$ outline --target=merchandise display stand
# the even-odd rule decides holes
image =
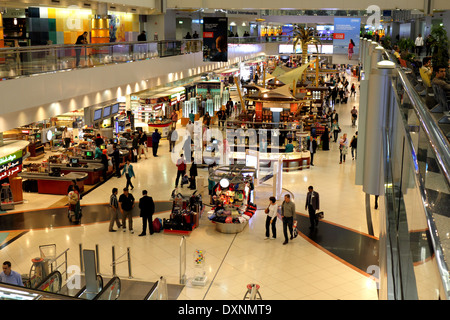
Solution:
[[[205,256],[205,251],[203,250],[196,250],[194,253],[194,276],[191,282],[193,286],[205,286],[206,284],[207,278],[205,268],[206,261]]]
[[[172,196],[173,204],[171,213],[169,219],[163,219],[163,232],[167,234],[189,235],[193,230],[199,226],[199,221],[204,209],[201,195],[197,195],[197,191],[185,192],[190,189],[185,190],[181,189],[174,189]]]
[[[243,231],[248,222],[256,212],[257,206],[252,202],[253,198],[255,168],[242,165],[235,164],[228,166],[223,166],[219,167],[210,174],[210,180],[216,182],[213,191],[213,199],[214,205],[208,213],[208,217],[215,225],[218,232],[230,234]]]

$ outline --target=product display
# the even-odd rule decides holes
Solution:
[[[219,232],[226,233],[236,233],[242,231],[248,221],[256,212],[257,206],[252,202],[254,187],[253,180],[254,168],[243,166],[245,165],[234,165],[228,166],[220,167],[210,174],[211,181],[218,181],[214,187],[212,193],[213,207],[208,213],[208,219],[216,224],[216,228]]]
[[[181,193],[173,194],[173,204],[171,213],[169,219],[163,219],[162,227],[166,233],[170,233],[174,231],[189,232],[198,227],[200,215],[202,214],[203,208],[202,199],[201,195],[196,195],[196,191],[191,195],[182,195]]]

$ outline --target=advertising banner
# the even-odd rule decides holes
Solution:
[[[334,20],[333,48],[333,54],[348,54],[348,51],[350,40],[353,40],[354,44],[353,50],[353,54],[359,54],[360,30],[361,22],[361,18],[339,18],[335,17]]]
[[[213,61],[228,62],[228,40],[227,36],[228,18],[224,17],[203,17],[203,61]]]

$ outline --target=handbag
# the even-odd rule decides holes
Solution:
[[[268,214],[269,212],[269,208],[268,206],[265,210],[265,214]]]
[[[322,211],[317,213],[316,212],[316,217],[320,220],[322,220],[324,217],[324,212]]]

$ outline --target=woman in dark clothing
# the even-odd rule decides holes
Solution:
[[[190,184],[188,188],[194,190],[196,189],[196,176],[198,175],[197,168],[197,164],[194,162],[193,162],[191,166],[189,171],[190,177]],[[192,157],[192,161],[194,161],[194,160]]]
[[[330,132],[329,134],[328,126],[325,126],[325,128],[324,133],[323,133],[321,138],[322,142],[322,150],[326,151],[329,150],[329,138]]]

